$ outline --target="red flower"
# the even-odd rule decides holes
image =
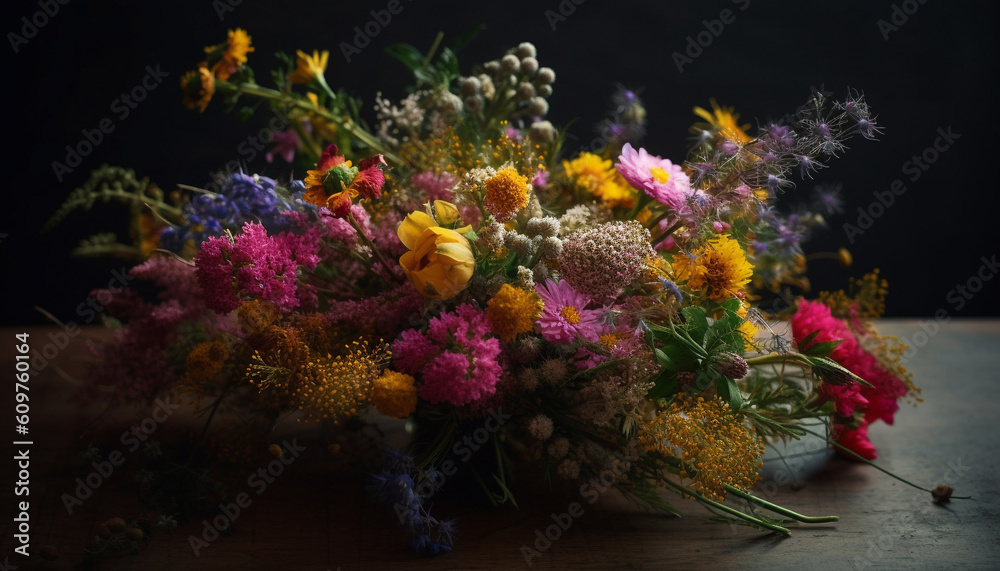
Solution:
[[[353,200],[359,196],[371,199],[379,199],[385,179],[379,165],[387,165],[382,154],[362,160],[356,168],[339,153],[338,147],[332,143],[322,155],[317,163],[316,169],[308,171],[305,181],[306,188],[303,195],[305,201],[314,205],[327,207],[335,217],[342,218],[348,215]]]

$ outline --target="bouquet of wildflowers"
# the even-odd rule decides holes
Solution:
[[[272,133],[267,160],[282,179],[236,171],[220,174],[213,188],[184,187],[169,195],[125,169],[103,168],[58,213],[113,197],[133,203],[133,241],[126,245],[100,235],[82,244],[83,253],[123,252],[141,261],[130,273],[159,287],[155,300],[128,289],[107,293],[115,338],[92,349],[97,360],[86,382],[86,394],[119,403],[151,400],[165,393],[184,394],[200,409],[239,411],[240,422],[203,431],[201,447],[221,463],[269,449],[272,428],[290,417],[344,428],[330,435],[329,454],[367,467],[369,489],[412,530],[411,548],[436,554],[453,548],[454,525],[429,513],[426,499],[457,472],[477,480],[492,503],[514,502],[512,471],[521,468],[549,485],[611,479],[623,495],[670,512],[663,491],[694,499],[729,521],[785,534],[789,523],[836,520],[803,516],[753,496],[765,443],[804,436],[822,420],[830,442],[852,458],[875,458],[865,428],[878,419],[891,423],[901,399],[919,400],[894,339],[880,337],[868,321],[882,313],[885,285],[876,272],[816,301],[797,300],[808,288],[803,242],[840,203],[836,192],[820,190],[811,205],[783,214],[774,202],[846,150],[850,138],[874,139],[880,131],[864,97],[854,91],[838,101],[816,90],[785,122],[764,124],[753,131],[726,107],[696,108],[689,156],[671,160],[641,146],[646,110],[637,94],[620,87],[599,148],[573,155],[564,149],[564,132],[545,119],[557,74],[540,63],[534,45],[525,42],[463,74],[456,55],[462,42],[444,48],[439,36],[427,54],[406,44],[387,50],[413,73],[413,89],[399,101],[378,94],[370,124],[359,101],[326,77],[328,52],[282,54],[270,88],[261,86],[247,62],[253,48],[247,31],[236,29],[221,44],[205,48],[205,60],[181,79],[185,106],[202,111],[219,104],[248,117],[265,107],[288,127]],[[411,420],[412,444],[366,456],[356,437],[383,417]],[[771,511],[773,518],[726,504],[730,496]],[[791,339],[777,323],[791,321]]]

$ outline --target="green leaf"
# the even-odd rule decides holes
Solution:
[[[701,344],[703,343],[705,334],[708,329],[708,324],[706,310],[702,307],[696,306],[682,308],[681,312],[685,319],[687,332],[695,342]]]
[[[738,386],[735,381],[720,374],[715,379],[715,383],[719,396],[728,403],[731,410],[737,411],[742,407],[743,401],[743,397]]]
[[[452,51],[456,54],[466,47],[476,36],[486,28],[485,24],[480,24],[463,33],[458,35],[452,43]]]
[[[420,69],[424,67],[423,62],[424,55],[413,45],[402,43],[394,43],[385,48],[385,53],[404,64],[409,69],[415,73]]]
[[[700,392],[704,392],[721,374],[718,373],[713,370],[703,370],[699,371],[694,383],[695,389]]]
[[[674,343],[672,344],[666,344],[661,348],[655,348],[654,350],[658,363],[666,369],[676,372],[693,370],[698,367],[699,363],[697,356],[689,351],[682,345]]]
[[[737,313],[740,309],[741,303],[739,299],[734,297],[735,298],[730,298],[720,304],[723,309],[733,313]]]
[[[666,398],[675,394],[681,390],[677,381],[677,376],[675,372],[665,370],[655,377],[653,380],[654,385],[647,394],[647,397],[652,399],[661,398]]]
[[[844,341],[842,340],[833,340],[831,341],[816,343],[801,351],[804,354],[810,356],[826,357],[838,346]]]
[[[449,48],[446,47],[441,50],[436,67],[441,71],[446,72],[448,77],[454,77],[459,74],[458,59],[454,52]]]
[[[418,68],[414,70],[414,76],[418,84],[433,84],[437,83],[435,74],[432,73],[425,68]]]
[[[811,333],[805,337],[802,341],[797,344],[800,351],[808,347],[818,335],[820,332],[820,330],[816,330]]]

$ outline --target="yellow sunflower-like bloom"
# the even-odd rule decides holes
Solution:
[[[314,79],[322,78],[328,65],[329,51],[327,50],[320,51],[314,50],[312,56],[306,53],[301,50],[297,50],[296,69],[289,75],[289,79],[292,83],[299,84],[305,84]]]
[[[241,66],[247,62],[247,54],[256,50],[251,45],[251,38],[245,30],[239,28],[228,31],[226,43],[215,46],[210,46],[205,48],[209,61],[214,61],[211,71],[217,80],[226,81]],[[219,57],[216,62],[215,57]]]
[[[378,411],[384,415],[400,419],[408,417],[415,411],[417,402],[417,391],[415,385],[415,380],[412,376],[390,370],[386,370],[379,378],[374,381],[373,387],[372,400]]]
[[[680,254],[674,257],[673,266],[677,283],[687,281],[687,288],[703,291],[708,298],[715,301],[723,301],[738,294],[750,280],[754,268],[746,259],[745,253],[738,242],[730,239],[727,235],[719,235],[697,251],[695,256]]]
[[[204,62],[197,69],[188,72],[181,78],[180,82],[183,94],[183,103],[186,108],[191,109],[197,109],[203,113],[215,93],[215,78]]]
[[[492,326],[493,331],[505,342],[511,342],[518,334],[533,330],[535,322],[542,312],[544,305],[537,293],[525,291],[505,283],[487,304],[486,314]]]
[[[421,211],[417,211],[410,214],[402,221],[397,229],[397,234],[402,243],[410,250],[401,256],[399,261],[403,270],[419,292],[426,297],[441,300],[452,298],[465,288],[473,274],[475,267],[475,260],[468,240],[456,231],[438,226],[432,217]]]
[[[753,141],[753,138],[746,134],[745,130],[750,128],[750,124],[738,124],[739,114],[734,112],[734,108],[730,107],[720,107],[713,97],[710,101],[713,111],[711,112],[703,108],[697,106],[692,109],[694,113],[709,123],[712,127],[718,131],[719,135],[728,140],[742,145]]]

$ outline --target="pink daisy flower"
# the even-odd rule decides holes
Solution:
[[[542,315],[535,323],[536,331],[551,343],[571,343],[578,337],[590,341],[597,341],[600,331],[601,310],[584,309],[592,301],[589,297],[576,291],[567,281],[555,282],[549,280],[536,285],[536,291],[545,303]]]
[[[637,151],[627,142],[623,147],[619,160],[615,165],[616,169],[629,184],[638,190],[642,190],[659,202],[675,209],[680,208],[691,194],[690,179],[680,166],[673,164],[670,160],[651,155],[642,147]]]

